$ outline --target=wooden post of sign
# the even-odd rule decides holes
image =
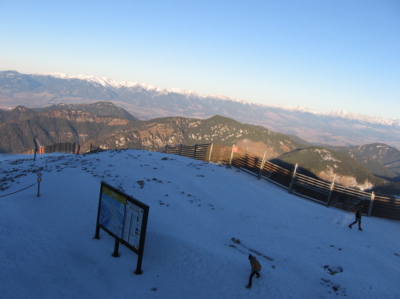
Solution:
[[[139,248],[137,263],[137,265],[135,273],[138,275],[142,274],[143,273],[141,269],[144,251],[145,240],[147,227],[148,217],[148,211],[147,209],[147,213],[144,213],[143,218],[143,225],[141,230],[141,234]]]
[[[114,257],[118,257],[120,256],[119,251],[119,246],[120,240],[117,238],[115,238],[115,240],[114,251],[112,256]]]
[[[136,269],[135,274],[139,275],[143,273],[141,269],[143,257],[143,252],[140,252],[138,255],[137,265]]]

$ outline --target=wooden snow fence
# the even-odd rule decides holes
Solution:
[[[363,201],[363,214],[365,215],[394,220],[400,220],[400,201],[390,197],[375,195],[374,192],[366,192],[355,189],[342,186],[333,182],[328,182],[317,179],[298,173],[296,164],[293,171],[283,168],[268,161],[263,157],[257,156],[247,151],[234,146],[227,146],[211,144],[205,144],[189,146],[180,144],[178,145],[166,145],[160,152],[188,157],[198,160],[229,165],[243,170],[257,177],[268,181],[288,190],[291,193],[327,206],[332,206],[344,210],[353,212],[359,203]]]
[[[64,142],[66,143],[55,143],[51,145],[41,146],[39,148],[37,152],[38,154],[53,153],[57,152],[58,153],[62,153],[73,154],[77,153],[78,149],[78,145],[74,142],[75,143],[68,142]],[[26,154],[34,154],[35,149],[31,149],[23,153]]]

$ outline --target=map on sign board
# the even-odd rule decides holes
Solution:
[[[99,218],[99,222],[102,226],[108,230],[116,236],[120,238],[122,237],[124,214],[125,210],[126,198],[115,192],[103,185],[102,190],[102,196],[100,213]]]
[[[126,205],[126,215],[125,220],[123,238],[121,238],[136,249],[139,250],[141,231],[142,222],[144,213],[143,209],[133,203],[128,201]]]

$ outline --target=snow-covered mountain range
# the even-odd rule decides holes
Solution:
[[[344,119],[359,120],[373,123],[389,125],[400,125],[400,119],[391,119],[348,112],[343,110],[337,111],[319,112],[300,106],[293,107],[289,106],[274,106],[248,102],[249,101],[240,100],[220,94],[216,94],[206,95],[198,93],[194,91],[186,90],[179,88],[174,88],[166,89],[140,82],[135,82],[117,81],[113,79],[105,77],[99,77],[91,75],[90,76],[81,74],[79,75],[70,75],[63,73],[52,73],[42,74],[38,73],[37,76],[50,76],[62,79],[77,79],[100,85],[107,88],[141,88],[147,91],[156,92],[162,94],[167,94],[171,93],[180,94],[186,96],[194,96],[200,98],[212,98],[222,100],[238,102],[249,105],[258,105],[262,107],[271,107],[283,109],[289,111],[294,111],[306,113],[310,113],[319,115],[344,118]]]
[[[90,75],[85,75],[81,74],[77,75],[70,75],[63,73],[38,73],[37,76],[51,76],[56,78],[65,79],[76,79],[86,81],[94,84],[98,84],[106,88],[117,88],[115,89],[124,88],[128,89],[141,88],[150,92],[156,92],[160,94],[170,94],[168,93],[180,94],[186,96],[194,96],[200,98],[213,98],[221,100],[227,100],[245,103],[246,104],[250,104],[249,102],[225,96],[221,94],[216,94],[206,95],[195,92],[196,91],[187,90],[180,88],[171,88],[167,89],[141,82],[125,81],[117,81],[113,79],[105,77],[101,77]]]
[[[30,108],[43,107],[61,103],[71,104],[84,103],[93,103],[99,101],[110,101],[126,110],[139,119],[146,120],[162,117],[179,116],[204,119],[217,115],[228,117],[243,123],[263,126],[273,131],[296,136],[313,143],[335,145],[359,145],[378,142],[400,148],[400,119],[387,119],[379,117],[356,114],[343,111],[334,111],[321,113],[300,107],[284,107],[270,106],[243,101],[217,94],[205,95],[190,91],[179,89],[166,89],[139,82],[121,82],[108,78],[82,75],[72,76],[64,74],[23,74],[13,71],[0,72],[0,109],[8,109],[20,105]]]

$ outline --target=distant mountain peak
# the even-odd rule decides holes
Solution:
[[[396,119],[392,119],[384,118],[376,116],[371,116],[353,113],[342,110],[340,111],[331,111],[321,114],[323,115],[342,118],[347,119],[362,121],[368,122],[371,123],[389,125],[395,125],[400,126],[400,119],[394,120]]]
[[[344,119],[351,120],[366,122],[376,124],[391,125],[395,125],[400,126],[400,119],[394,120],[396,119],[381,118],[383,117],[364,115],[350,112],[343,110],[336,110],[325,112],[319,112],[305,107],[297,106],[275,106],[276,108],[294,112],[295,111],[305,113],[309,113],[322,116],[335,117]],[[261,106],[268,107],[273,107],[269,106],[260,104]]]
[[[75,79],[87,81],[93,83],[98,84],[105,87],[113,87],[117,88],[124,87],[131,87],[139,84],[136,82],[124,82],[116,81],[116,80],[104,77],[99,77],[97,76],[80,74],[76,75],[71,75],[63,73],[38,73],[37,76],[50,76],[55,78],[64,79]]]
[[[344,110],[324,112],[318,112],[308,108],[299,106],[275,106],[258,103],[253,103],[216,93],[209,95],[200,94],[194,91],[180,88],[174,88],[166,89],[140,82],[134,82],[118,81],[110,78],[79,74],[80,75],[70,75],[63,73],[43,73],[35,75],[50,76],[62,79],[76,79],[83,80],[106,87],[118,88],[141,88],[147,91],[156,92],[162,94],[167,94],[171,93],[180,94],[186,96],[195,96],[199,98],[210,98],[227,101],[238,102],[249,105],[255,105],[268,108],[274,108],[283,109],[287,111],[309,113],[318,115],[336,117],[353,120],[370,122],[371,123],[389,125],[395,125],[400,126],[400,119],[396,120],[373,116],[364,115],[348,112]]]
[[[189,91],[182,89],[178,88],[164,89],[156,86],[141,82],[123,81],[119,81],[109,78],[105,77],[101,77],[90,75],[85,75],[81,74],[77,75],[70,75],[63,73],[40,73],[34,75],[43,76],[49,76],[62,79],[75,79],[84,80],[93,83],[98,84],[105,87],[122,88],[136,88],[138,87],[148,91],[155,91],[161,93],[176,93],[186,95],[196,95],[201,96],[193,91]]]
[[[156,86],[141,82],[123,81],[118,81],[110,78],[79,74],[80,75],[71,75],[63,73],[38,73],[37,76],[50,76],[55,78],[64,79],[75,79],[87,81],[96,84],[106,87],[121,88],[141,88],[147,91],[153,91],[166,94],[171,93],[179,94],[187,96],[195,96],[201,98],[212,98],[220,100],[226,100],[243,103],[250,104],[249,102],[230,97],[220,94],[204,95],[191,90],[187,90],[180,88],[171,88],[167,89],[161,88]]]

